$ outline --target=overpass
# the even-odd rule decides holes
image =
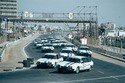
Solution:
[[[8,19],[8,21],[15,22],[35,22],[39,23],[37,22],[48,23],[97,23],[97,14],[95,13],[38,13],[32,12],[34,13],[24,12],[20,12],[19,11],[18,16],[17,18],[12,18]]]
[[[73,10],[69,12],[65,13],[53,13],[37,12],[30,12],[24,11],[26,12],[18,12],[17,14],[17,18],[9,18],[7,19],[7,23],[9,22],[13,22],[13,25],[15,25],[15,23],[25,22],[30,23],[28,22],[37,23],[76,23],[76,28],[80,27],[79,26],[79,24],[82,24],[83,25],[83,29],[87,27],[86,26],[85,24],[88,24],[89,25],[88,34],[92,34],[89,36],[97,37],[97,32],[98,34],[97,27],[98,22],[97,13],[97,6],[83,6],[81,7],[79,6],[77,7]],[[78,11],[73,11],[76,10]]]

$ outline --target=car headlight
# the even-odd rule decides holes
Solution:
[[[39,65],[42,63],[38,62],[35,64]]]

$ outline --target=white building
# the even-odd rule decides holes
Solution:
[[[125,37],[125,31],[121,30],[115,31],[117,30],[108,30],[110,31],[106,31],[106,36],[115,37],[119,37],[120,36]]]

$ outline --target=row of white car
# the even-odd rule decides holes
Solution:
[[[66,72],[66,71],[78,73],[83,70],[91,70],[94,64],[94,63],[91,59],[91,57],[85,56],[83,56],[86,54],[91,55],[92,53],[89,49],[89,48],[84,46],[84,50],[83,51],[83,47],[79,47],[79,48],[72,44],[69,44],[65,41],[64,40],[62,44],[62,40],[61,43],[59,39],[49,38],[48,39],[44,39],[47,42],[43,43],[40,44],[42,44],[40,48],[43,52],[44,49],[44,51],[46,50],[50,50],[47,54],[46,52],[43,57],[37,60],[36,64],[37,68],[48,67],[58,68],[57,69],[57,71],[60,72]],[[61,47],[57,49],[61,49],[61,52],[57,53],[54,53],[54,49],[57,47]],[[36,41],[35,39],[34,43],[37,48],[37,44],[39,43],[35,43]],[[40,38],[39,42],[43,41],[43,39],[41,39]],[[57,43],[55,43],[55,42],[59,42]],[[53,45],[53,41],[54,43]],[[53,54],[52,52],[53,50]],[[83,53],[84,55],[82,55]],[[51,51],[51,54],[50,52]]]

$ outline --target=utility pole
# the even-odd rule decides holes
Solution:
[[[0,36],[1,34],[2,29],[1,28],[2,18],[0,18]]]

